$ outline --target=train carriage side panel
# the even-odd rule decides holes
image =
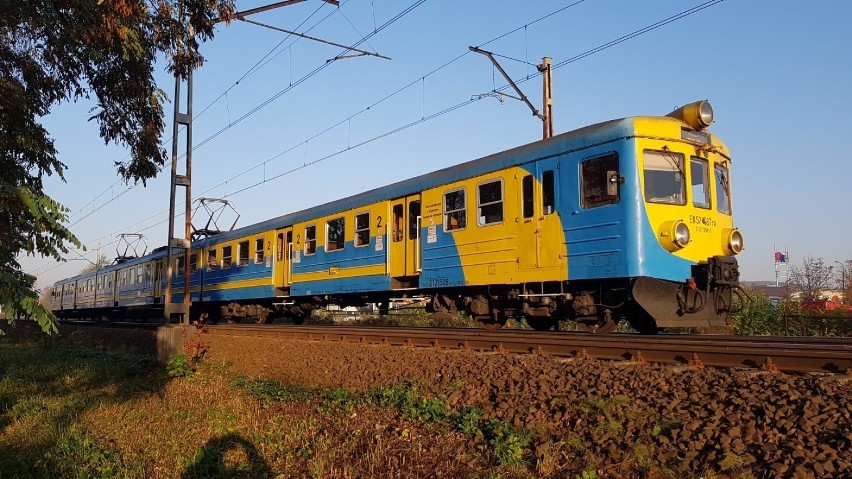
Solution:
[[[388,202],[378,202],[319,217],[293,225],[294,241],[291,262],[292,277],[291,296],[384,291],[390,290],[390,279],[388,275],[388,262],[389,246],[387,240]]]
[[[268,233],[234,237],[223,234],[223,238],[212,237],[198,253],[202,256],[198,260],[196,273],[192,277],[190,285],[193,299],[200,295],[202,302],[210,301],[215,302],[243,301],[253,299],[268,299],[274,296],[274,287],[272,277],[273,266],[271,254],[267,254],[267,242],[272,242]],[[173,283],[173,301],[182,302],[183,277],[179,277]],[[259,259],[256,248],[258,239],[263,246],[263,257]]]

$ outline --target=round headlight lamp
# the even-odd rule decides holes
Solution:
[[[697,122],[705,128],[711,125],[713,121],[714,115],[713,110],[711,104],[707,101],[698,101]]]
[[[690,233],[689,229],[687,225],[681,221],[678,221],[674,227],[674,231],[673,240],[676,245],[682,248],[688,244],[690,240]]]
[[[714,119],[713,109],[708,100],[701,100],[683,106],[668,114],[667,116],[679,119],[686,123],[691,127],[697,130],[702,130],[711,125]]]
[[[741,232],[737,228],[730,231],[728,238],[728,245],[730,249],[734,254],[738,254],[743,251],[744,247],[744,238]]]

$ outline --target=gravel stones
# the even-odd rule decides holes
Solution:
[[[852,382],[842,377],[811,375],[800,376],[745,373],[731,370],[675,368],[588,360],[568,360],[541,356],[409,348],[328,342],[208,335],[210,359],[233,362],[236,372],[311,388],[343,388],[356,393],[411,380],[436,396],[447,397],[453,406],[480,405],[486,417],[503,419],[518,426],[539,430],[540,447],[571,443],[584,450],[582,460],[599,462],[602,470],[638,460],[647,453],[660,467],[686,477],[705,470],[738,475],[744,471],[758,477],[852,477],[850,454],[852,450]]]

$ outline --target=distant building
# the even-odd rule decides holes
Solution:
[[[765,295],[769,300],[770,304],[777,305],[782,302],[782,301],[791,297],[786,285],[779,286],[762,284],[751,284],[750,287],[756,292]]]

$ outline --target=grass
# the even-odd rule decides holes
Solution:
[[[249,478],[356,477],[419,477],[435,475],[446,477],[528,477],[530,435],[499,421],[487,421],[478,407],[451,408],[447,398],[425,395],[416,384],[406,383],[356,395],[340,389],[312,390],[233,375],[227,365],[201,362],[191,371],[180,357],[163,369],[149,357],[106,353],[36,341],[2,341],[0,351],[0,478],[191,478],[244,477]]]

